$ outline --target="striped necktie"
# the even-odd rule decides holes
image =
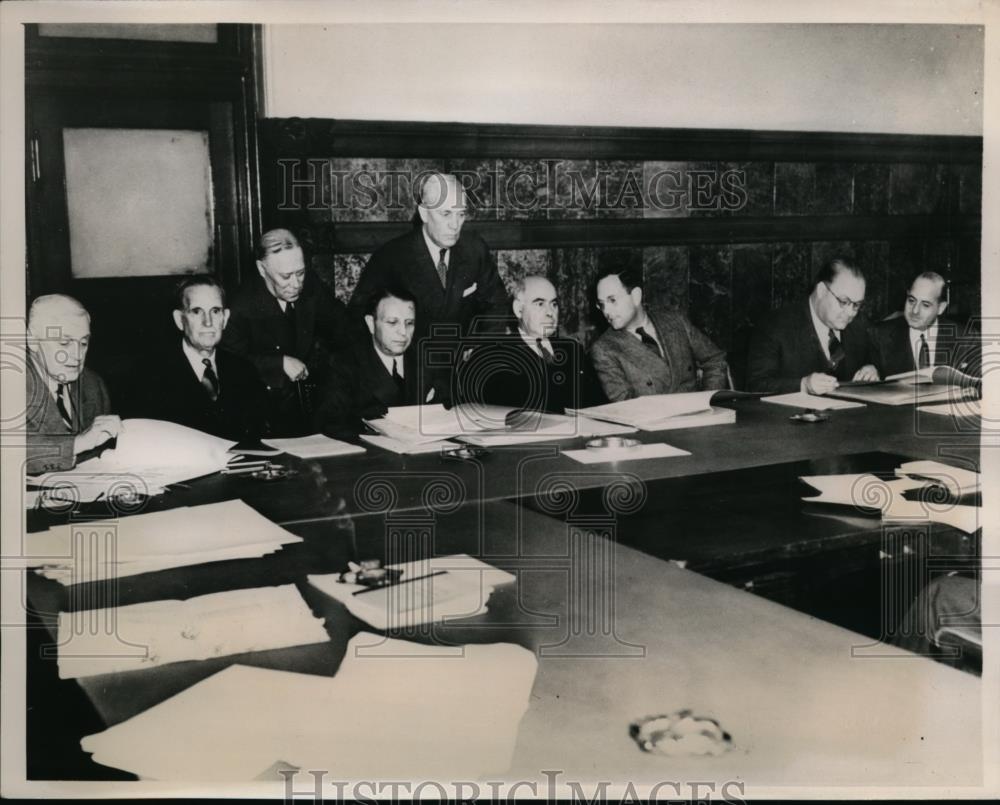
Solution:
[[[56,397],[56,405],[62,419],[69,430],[73,430],[72,403],[68,392],[69,388],[68,384],[60,383],[57,388]]]
[[[447,285],[447,274],[448,266],[445,257],[448,250],[441,248],[439,254],[439,260],[436,267],[439,278],[444,289]]]

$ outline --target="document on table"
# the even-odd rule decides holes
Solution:
[[[820,476],[801,476],[800,479],[820,492],[818,496],[802,498],[804,502],[848,505],[871,509],[881,509],[893,495],[900,495],[907,490],[926,486],[926,482],[903,478],[887,481],[868,473]]]
[[[456,449],[459,445],[452,441],[435,439],[427,441],[408,441],[384,435],[361,434],[360,438],[364,441],[382,449],[401,455],[415,455],[433,453],[439,453],[444,449]]]
[[[945,386],[926,384],[911,384],[895,382],[876,386],[858,387],[844,389],[838,388],[829,393],[842,397],[893,406],[911,404],[920,401],[950,399],[960,399],[965,392],[959,386]]]
[[[483,431],[479,433],[460,435],[457,440],[477,446],[492,447],[581,438],[592,438],[600,436],[631,434],[637,431],[635,427],[597,420],[581,415],[544,414],[535,428],[529,427],[498,432]]]
[[[402,628],[419,624],[474,616],[485,612],[487,603],[496,586],[515,581],[514,576],[469,556],[463,554],[434,558],[389,566],[403,570],[399,583],[378,588],[339,582],[339,574],[308,575],[309,583],[342,603],[356,617],[379,629]]]
[[[981,417],[981,401],[977,399],[960,399],[943,403],[917,406],[919,411],[932,414],[955,417]]]
[[[896,473],[901,476],[908,476],[943,486],[953,495],[960,496],[981,491],[981,478],[979,473],[971,470],[956,467],[932,460],[915,460],[901,464]]]
[[[649,395],[627,400],[579,409],[568,409],[567,413],[581,414],[588,417],[620,424],[634,426],[644,430],[657,430],[656,425],[673,417],[711,409],[711,399],[718,392],[712,391]]]
[[[58,664],[60,678],[74,678],[142,669],[179,661],[196,660],[328,641],[322,620],[314,616],[293,584],[282,586],[235,590],[195,597],[185,600],[164,600],[107,609],[60,613],[58,624],[59,645]]]
[[[315,434],[296,438],[271,438],[263,440],[263,443],[285,453],[304,459],[357,454],[366,452],[365,447],[327,437],[321,434]]]
[[[840,400],[827,397],[799,392],[790,393],[760,398],[763,402],[772,403],[810,410],[837,410],[861,407],[865,407],[863,403]]]
[[[256,558],[278,550],[284,545],[302,540],[264,517],[239,499],[218,503],[136,515],[120,519],[61,525],[44,531],[25,535],[23,545],[27,567],[39,567],[39,573],[67,585],[132,575],[226,559]]]
[[[337,779],[473,779],[504,773],[511,763],[520,721],[526,711],[537,668],[534,653],[509,643],[448,647],[417,644],[362,632],[352,638],[336,676],[327,677],[233,665],[130,719],[80,741],[97,763],[127,770],[145,779],[168,781],[248,781],[280,761],[301,769],[322,769]]]
[[[642,444],[631,447],[590,448],[577,450],[563,450],[561,454],[582,464],[590,464],[610,462],[620,462],[644,459],[672,457],[691,455],[691,452],[663,443],[654,443],[650,444]]]

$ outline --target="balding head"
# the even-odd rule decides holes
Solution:
[[[463,187],[454,175],[441,173],[432,173],[424,177],[418,189],[418,210],[423,226],[424,232],[439,249],[451,249],[458,239],[466,217],[466,200]]]
[[[39,371],[59,383],[74,382],[82,372],[90,339],[90,318],[85,308],[74,298],[59,294],[40,296],[30,306],[28,316],[28,347]]]
[[[304,255],[297,239],[289,230],[280,228],[267,231],[261,237],[257,245],[257,264],[258,270],[269,292],[277,299],[290,303],[296,302],[303,288],[305,273]]]
[[[526,335],[533,339],[550,337],[556,333],[558,326],[559,306],[555,287],[546,277],[537,275],[529,275],[517,283],[512,307],[515,316]]]

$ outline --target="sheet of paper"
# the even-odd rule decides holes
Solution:
[[[692,455],[690,452],[664,443],[654,443],[652,444],[641,444],[634,447],[629,447],[570,450],[563,450],[562,455],[584,464],[589,464],[609,462],[620,462],[636,460]]]
[[[477,446],[494,447],[581,438],[588,438],[635,433],[638,429],[631,426],[597,420],[585,416],[570,415],[546,414],[544,420],[536,430],[505,431],[501,433],[483,432],[463,435],[456,437],[459,441]]]
[[[772,403],[810,410],[837,410],[861,407],[865,407],[863,403],[845,401],[824,396],[814,395],[798,392],[789,393],[761,398],[763,402]]]
[[[224,466],[229,457],[226,452],[237,442],[224,439],[171,422],[147,419],[125,419],[114,450],[105,452],[101,458],[104,463],[126,469],[151,467],[162,468],[171,466],[184,467],[210,460]]]
[[[377,420],[369,421],[370,425],[382,434],[404,441],[424,441],[447,438],[487,430],[496,430],[505,428],[506,415],[515,409],[504,406],[465,404],[446,409],[441,405],[424,405],[402,406],[389,408],[385,416]]]
[[[357,454],[366,452],[364,447],[327,437],[321,434],[315,434],[309,436],[281,439],[277,438],[264,440],[264,444],[275,448],[285,453],[304,459]]]
[[[379,629],[400,628],[424,623],[475,616],[485,611],[487,602],[495,586],[514,581],[514,576],[464,554],[429,559],[391,566],[403,571],[400,584],[369,590],[361,585],[341,583],[337,574],[307,576],[310,584],[344,604],[356,617]]]
[[[943,403],[917,406],[919,411],[932,414],[954,417],[981,417],[981,401],[977,399],[963,399]]]
[[[280,761],[302,769],[322,769],[339,779],[474,779],[503,773],[510,765],[520,721],[526,711],[538,664],[532,652],[509,643],[447,647],[411,643],[362,632],[350,640],[343,662],[333,678],[233,665],[130,719],[82,740],[80,745],[100,763],[132,772],[146,779],[172,781],[250,781]]]
[[[981,506],[937,504],[927,501],[909,501],[898,497],[893,499],[882,515],[883,522],[915,522],[926,521],[947,525],[970,534],[975,532],[982,524]]]
[[[963,390],[956,386],[909,384],[904,382],[874,386],[843,389],[839,388],[830,393],[841,397],[892,406],[912,404],[918,401],[956,399],[962,398]]]
[[[411,455],[433,453],[439,453],[443,450],[452,449],[460,446],[454,442],[445,440],[433,440],[414,443],[397,439],[382,435],[361,434],[360,438],[364,441],[382,449],[398,454]]]
[[[916,476],[932,480],[948,489],[954,495],[959,496],[980,491],[981,487],[981,478],[979,473],[967,469],[955,467],[933,460],[915,460],[901,464],[896,474]]]
[[[134,670],[185,660],[201,660],[241,653],[325,642],[328,638],[321,619],[315,618],[294,585],[228,591],[182,600],[157,601],[109,609],[59,614],[59,678],[72,678]],[[82,628],[96,623],[104,624],[107,628]]]
[[[801,476],[800,479],[820,492],[819,496],[804,497],[803,502],[839,504],[871,509],[880,509],[887,505],[891,497],[900,495],[907,490],[926,486],[926,482],[916,481],[912,479],[895,479],[887,481],[868,473],[820,476]]]
[[[592,418],[623,424],[639,426],[676,416],[709,409],[714,391],[650,395],[627,400],[575,410],[576,413]]]

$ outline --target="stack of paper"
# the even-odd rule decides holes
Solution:
[[[867,473],[823,476],[802,476],[801,480],[818,490],[820,495],[802,498],[806,503],[821,503],[852,506],[860,510],[879,510],[883,522],[899,522],[914,521],[942,523],[971,534],[980,527],[981,507],[943,502],[938,502],[933,499],[908,500],[903,496],[906,491],[934,485],[944,486],[955,497],[980,490],[979,474],[931,461],[914,461],[903,464],[896,471],[897,479],[884,480]]]
[[[161,494],[169,485],[216,472],[224,468],[232,456],[227,452],[235,443],[175,423],[148,419],[125,419],[117,439],[115,448],[104,452],[101,456],[81,463],[75,469],[29,478],[29,482],[40,486],[59,489],[55,494],[69,500],[85,502],[105,497]]]
[[[322,620],[314,617],[293,584],[276,587],[236,590],[201,596],[182,601],[165,600],[108,609],[60,613],[58,666],[60,678],[74,678],[100,674],[136,670],[184,660],[201,660],[235,654],[323,642],[328,639]],[[99,623],[105,628],[91,628]]]
[[[590,448],[576,450],[562,450],[562,455],[584,464],[604,463],[656,458],[665,458],[692,455],[690,452],[664,443],[653,443],[624,447]]]
[[[28,566],[40,568],[38,573],[67,585],[126,576],[215,561],[263,556],[302,539],[273,523],[239,500],[181,508],[127,517],[122,519],[63,525],[25,536],[24,548]]]
[[[82,746],[98,763],[130,771],[145,779],[168,781],[249,781],[280,761],[301,769],[322,769],[334,779],[434,779],[471,780],[504,773],[511,763],[519,722],[526,711],[538,663],[531,652],[510,644],[446,647],[422,645],[361,633],[352,638],[340,668],[333,678],[233,665],[131,719],[81,741]]]
[[[513,576],[467,555],[461,554],[389,566],[401,569],[403,573],[398,583],[380,588],[372,588],[340,582],[338,574],[308,576],[310,584],[344,604],[353,615],[376,628],[383,629],[403,628],[423,623],[476,616],[486,611],[486,604],[496,586],[515,581]]]
[[[567,413],[576,413],[595,419],[635,427],[645,431],[653,431],[678,428],[731,423],[736,421],[735,410],[712,407],[710,403],[717,392],[712,391],[650,395],[582,409],[570,409]]]
[[[922,412],[938,415],[954,417],[981,417],[981,401],[977,399],[962,399],[936,404],[919,406],[918,410]]]
[[[459,446],[456,442],[445,440],[418,441],[414,442],[382,435],[360,434],[361,439],[375,446],[388,451],[404,455],[439,453],[444,449],[454,449]]]
[[[304,459],[357,454],[366,452],[364,447],[326,437],[322,433],[303,437],[282,439],[276,438],[263,440],[265,444],[283,452]]]
[[[459,436],[459,441],[478,446],[493,447],[579,438],[590,438],[635,433],[637,428],[630,426],[601,421],[581,415],[563,415],[545,413],[529,419],[527,425],[517,429],[506,429],[502,432],[484,431],[478,433]]]
[[[389,408],[385,416],[365,422],[379,434],[401,443],[414,445],[449,439],[456,436],[490,430],[504,430],[506,415],[515,409],[510,407],[483,405],[461,405],[448,409],[441,405],[414,405]]]

